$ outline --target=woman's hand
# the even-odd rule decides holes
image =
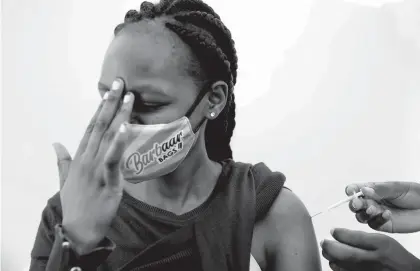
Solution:
[[[420,260],[415,257],[400,244],[395,240],[383,234],[375,233],[367,233],[359,231],[355,231],[344,229],[336,229],[332,231],[332,235],[336,241],[325,240],[321,243],[322,251],[322,255],[329,261],[331,269],[335,271],[411,271],[420,270]]]
[[[60,195],[63,214],[63,228],[79,254],[85,254],[89,252],[104,238],[112,220],[115,216],[122,196],[123,184],[120,177],[119,164],[122,155],[126,147],[126,135],[124,122],[129,120],[132,109],[134,97],[130,92],[124,98],[124,103],[119,107],[124,86],[122,80],[117,79],[114,83],[111,91],[105,94],[102,102],[89,125],[73,160],[64,146],[60,144],[54,144],[57,155],[60,174],[60,184],[61,188]]]
[[[410,233],[420,231],[420,184],[411,182],[381,182],[377,183],[357,184],[349,185],[346,189],[347,195],[352,195],[356,192],[363,191],[364,198],[356,198],[350,202],[350,208],[356,215],[357,220],[362,223],[367,223],[373,229],[380,231],[392,233]]]

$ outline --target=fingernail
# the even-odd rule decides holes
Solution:
[[[392,214],[390,210],[386,210],[386,211],[382,213],[382,216],[385,220],[389,220],[390,219]]]
[[[351,193],[349,190],[349,186],[348,185],[345,189],[345,193],[348,195],[352,194]]]
[[[125,133],[126,131],[126,124],[125,123],[121,124],[121,125],[119,129],[120,134],[121,133]]]
[[[127,103],[131,100],[131,96],[128,92],[124,97],[123,103]]]
[[[333,228],[330,230],[330,234],[333,235],[335,231],[335,228]]]
[[[106,92],[103,97],[103,100],[107,100],[107,99],[109,95],[109,94],[110,93]]]
[[[352,206],[354,209],[358,209],[356,204],[354,200],[352,202]]]
[[[120,88],[121,84],[121,82],[117,79],[116,81],[115,79],[112,85],[112,90],[118,90]]]

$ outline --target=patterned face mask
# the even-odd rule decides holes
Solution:
[[[182,117],[170,123],[164,124],[143,125],[139,124],[128,124],[126,125],[130,143],[123,155],[120,166],[121,172],[125,180],[132,183],[137,183],[167,175],[172,172],[182,163],[197,140],[198,135],[198,131],[206,119],[204,117],[195,129],[193,129],[189,120],[190,116],[207,92],[208,88],[203,88],[193,104],[186,114]]]

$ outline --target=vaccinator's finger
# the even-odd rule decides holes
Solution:
[[[322,256],[328,261],[330,261],[334,259],[329,255],[328,254],[323,248],[321,251]],[[323,246],[322,242],[321,244],[321,248]]]
[[[377,245],[380,241],[377,235],[373,233],[368,233],[360,231],[349,230],[349,229],[338,228],[331,230],[332,237],[338,241],[343,244],[353,247],[358,248],[365,250],[372,250],[377,249]]]
[[[380,214],[381,214],[387,210],[383,205],[379,204],[375,201],[371,201],[367,204],[369,204],[369,206],[366,210],[366,212],[369,216],[370,218],[368,219],[371,219],[375,217]]]
[[[383,212],[382,215],[385,220],[390,220],[392,215],[392,214],[390,210],[387,210]]]
[[[378,184],[375,184],[375,189],[374,188],[370,187],[363,187],[361,190],[365,198],[370,199],[372,199],[379,202],[384,199],[384,198],[377,194],[375,190],[378,186]]]
[[[122,156],[126,149],[128,134],[125,122],[120,127],[119,131],[110,146],[106,154],[104,159],[105,167],[105,180],[106,184],[112,187],[118,187],[120,182],[120,177],[119,172],[120,174],[119,166]]]
[[[367,223],[370,218],[370,216],[363,210],[364,211],[360,211],[355,214],[356,219],[359,223],[366,224],[367,224]]]
[[[349,196],[351,196],[356,193],[360,191],[362,187],[364,187],[368,185],[367,183],[355,183],[348,185],[345,189],[345,193]]]
[[[387,232],[392,233],[393,231],[392,223],[390,214],[389,216],[388,214],[389,210],[385,212],[384,212],[372,217],[368,222],[368,225],[373,229],[379,231]],[[386,213],[385,215],[383,214]]]
[[[396,200],[405,196],[409,191],[411,185],[407,182],[393,182],[380,182],[374,183],[374,186],[362,189],[362,190],[366,197],[371,198],[377,200],[384,200],[391,201]]]
[[[382,213],[386,210],[381,207],[380,206],[376,207],[373,205],[370,206],[370,207],[365,210],[358,211],[355,215],[356,219],[359,223],[373,225],[377,225],[376,222],[372,222],[372,220],[375,221],[377,220],[377,216],[382,215]],[[377,227],[379,228],[381,225],[380,223]]]
[[[350,201],[350,209],[354,212],[359,212],[359,211],[368,209],[371,205],[377,205],[377,204],[374,200],[362,198],[356,198]]]
[[[329,256],[325,257],[330,261],[359,261],[370,260],[371,256],[369,251],[355,247],[342,243],[328,240],[324,240],[322,245],[323,253]]]
[[[72,157],[71,156],[65,147],[60,143],[54,143],[53,145],[57,158],[57,162],[59,174],[60,185],[60,189],[62,188],[68,175],[69,169],[72,161]]]

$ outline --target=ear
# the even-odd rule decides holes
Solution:
[[[228,85],[223,81],[217,81],[211,86],[211,90],[209,94],[208,99],[209,106],[207,114],[207,118],[211,120],[217,118],[217,117],[224,108],[227,102],[228,94],[229,96],[228,89]]]

